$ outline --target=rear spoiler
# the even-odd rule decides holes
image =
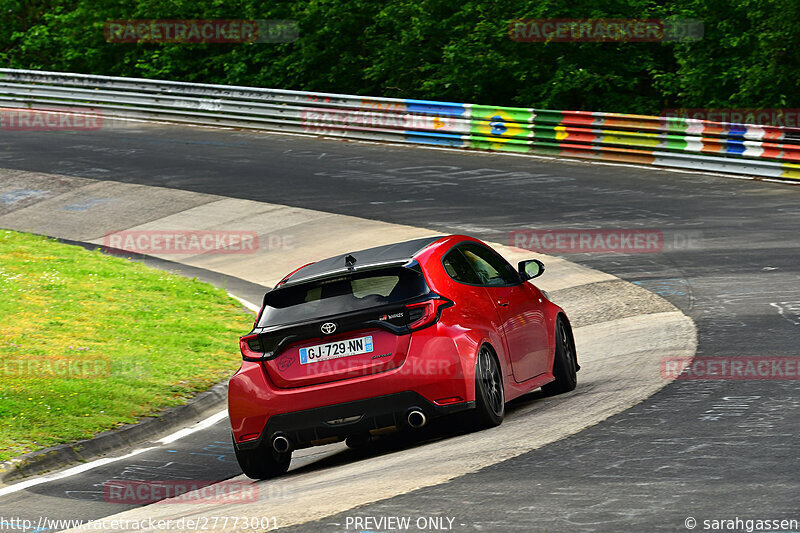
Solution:
[[[307,266],[315,263],[309,263],[297,269],[283,278],[275,287],[292,286],[297,284],[329,278],[337,277],[342,275],[389,267],[404,267],[409,268],[419,263],[414,259],[404,259],[378,263],[370,263],[356,266],[344,267],[340,269],[332,270],[320,274],[288,280],[290,277]]]

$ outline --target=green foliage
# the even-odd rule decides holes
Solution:
[[[796,82],[800,68],[800,3],[795,0],[571,0],[505,0],[501,2],[470,0],[311,0],[264,2],[257,0],[222,1],[218,0],[0,0],[4,23],[0,28],[0,62],[2,66],[320,91],[544,108],[656,113],[667,107],[798,107],[800,96]],[[209,44],[107,44],[102,33],[105,20],[142,18],[180,19],[184,18],[295,19],[300,26],[300,38],[292,43]],[[515,18],[604,18],[693,18],[705,22],[705,38],[694,43],[521,43],[508,38],[508,22]]]

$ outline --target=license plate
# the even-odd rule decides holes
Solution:
[[[358,338],[329,343],[299,349],[300,360],[301,364],[306,364],[346,357],[365,353],[369,353],[373,351],[373,340],[372,335]]]

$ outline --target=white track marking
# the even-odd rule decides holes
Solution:
[[[260,307],[229,292],[227,294],[231,297],[237,300],[248,309],[256,314],[260,311]]]
[[[117,457],[100,459],[64,470],[53,474],[45,475],[41,476],[18,483],[0,489],[0,497],[26,489],[43,483],[68,477],[117,461],[129,458],[147,451],[155,449],[157,447],[150,447],[146,448],[139,448],[123,456]]]
[[[212,426],[227,417],[227,409],[224,409],[198,423],[194,426],[189,428],[185,428],[156,441],[158,443],[162,445],[172,443],[184,437]]]
[[[107,464],[126,459],[157,448],[199,431],[206,429],[224,419],[227,415],[227,409],[214,414],[191,427],[179,430],[154,442],[160,445],[136,449],[122,456],[99,459],[51,474],[41,476],[5,487],[0,490],[0,497],[26,489],[30,487],[82,473]]]

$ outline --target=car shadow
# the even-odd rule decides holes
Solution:
[[[340,442],[337,446],[343,447],[340,451],[322,452],[319,459],[309,461],[309,456],[303,457],[305,464],[293,467],[286,475],[302,474],[357,462],[423,446],[428,444],[471,433],[480,430],[474,428],[472,410],[432,420],[426,426],[416,429],[402,429],[390,434],[375,437],[368,443],[358,448],[344,448]],[[536,390],[513,400],[506,404],[506,417],[512,417],[541,400],[549,397],[540,390]]]

